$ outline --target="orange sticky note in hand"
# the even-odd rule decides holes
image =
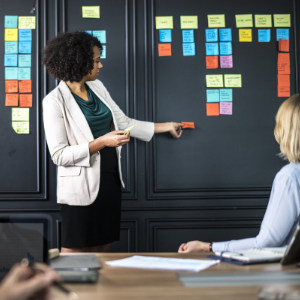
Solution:
[[[194,122],[181,122],[181,124],[183,124],[182,128],[184,129],[189,128],[195,128]]]
[[[278,79],[278,88],[279,86],[283,86],[285,87],[290,86],[290,75],[277,75]]]
[[[162,44],[158,44],[158,55],[161,56],[170,56],[172,55],[171,50],[171,43],[166,43]]]
[[[5,83],[5,92],[8,93],[18,93],[18,80],[6,80]]]
[[[278,44],[278,50],[284,52],[289,52],[289,39],[279,39]]]
[[[278,61],[277,65],[278,69],[278,74],[281,75],[286,75],[290,74],[290,54],[288,53],[278,53]]]
[[[278,86],[278,97],[290,97],[290,86]]]
[[[207,102],[206,107],[207,116],[219,116],[219,103],[208,103]]]
[[[5,106],[18,106],[18,96],[20,95],[16,94],[6,94],[5,102]]]
[[[218,61],[219,57],[217,56],[206,56],[206,69],[217,69],[219,66]]]
[[[23,80],[19,81],[19,92],[22,93],[31,93],[32,91],[32,81],[30,80]]]
[[[23,107],[32,107],[32,94],[20,94],[20,105],[18,106]]]

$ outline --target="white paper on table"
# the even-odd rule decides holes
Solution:
[[[212,266],[219,263],[221,260],[206,260],[188,259],[170,258],[160,257],[142,256],[138,256],[136,255],[134,256],[118,260],[111,261],[107,261],[106,264],[115,267],[139,268],[152,269],[174,270],[189,271],[193,271],[197,272],[203,270]]]

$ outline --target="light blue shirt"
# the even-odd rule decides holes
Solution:
[[[268,205],[261,226],[259,234],[256,237],[252,238],[222,242],[216,242],[212,244],[213,252],[232,251],[247,250],[245,249],[268,247],[283,247],[288,245],[296,228],[299,224],[300,214],[300,163],[295,164],[291,163],[282,168],[275,177]]]

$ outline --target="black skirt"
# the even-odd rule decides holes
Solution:
[[[61,246],[65,248],[81,248],[97,246],[111,243],[120,239],[121,204],[121,184],[118,171],[118,162],[115,148],[105,147],[100,151],[101,159],[101,166],[100,187],[98,195],[94,202],[88,206],[72,206],[64,204],[61,205],[61,217],[62,223],[61,242]]]

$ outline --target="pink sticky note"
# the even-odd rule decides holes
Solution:
[[[220,114],[227,115],[232,115],[232,102],[220,102]]]
[[[224,56],[220,56],[220,68],[233,68],[233,64],[232,55],[228,55]]]

